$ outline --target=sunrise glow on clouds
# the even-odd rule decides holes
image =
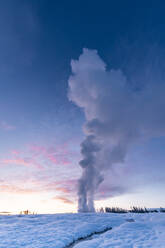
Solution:
[[[0,181],[0,191],[4,206],[7,211],[18,212],[25,208],[28,208],[34,211],[43,212],[64,212],[71,211],[75,212],[77,208],[77,181],[81,172],[77,163],[80,159],[80,154],[77,148],[73,148],[79,144],[73,143],[65,143],[56,145],[55,144],[48,146],[33,144],[27,144],[20,150],[13,149],[7,152],[5,156],[1,155],[0,164],[1,171],[3,171],[3,176]],[[105,181],[97,193],[97,199],[103,200],[111,196],[109,192],[113,185]],[[104,205],[105,203],[101,201],[95,204],[100,206],[100,204]],[[13,197],[18,200],[13,201]]]
[[[76,189],[77,179],[79,175],[78,165],[73,163],[77,158],[78,160],[79,155],[70,145],[65,143],[65,144],[48,146],[33,144],[26,145],[20,150],[13,149],[6,154],[6,156],[1,156],[0,163],[0,167],[4,174],[4,175],[0,181],[0,193],[4,196],[5,192],[7,196],[6,199],[7,203],[14,194],[20,200],[8,205],[4,208],[10,211],[17,211],[21,209],[22,203],[20,204],[22,196],[25,198],[33,197],[37,195],[41,197],[40,203],[33,204],[33,199],[31,202],[30,208],[35,210],[37,204],[46,205],[49,211],[56,211],[60,212],[62,210],[54,208],[54,204],[72,205],[72,209],[75,209],[76,203]],[[42,209],[36,210],[41,212],[46,211]],[[4,203],[6,201],[3,199]],[[69,173],[72,171],[72,174]]]

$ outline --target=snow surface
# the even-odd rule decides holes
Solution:
[[[82,241],[74,245],[74,248],[135,248],[151,247],[156,248],[165,248],[165,213],[134,214],[131,213],[127,214],[105,214],[102,213],[98,214],[67,214],[45,215],[14,216],[0,216],[0,248],[17,248],[21,247],[30,248],[63,248],[79,238],[88,236],[92,233],[101,231],[112,226],[113,229],[99,235],[94,235],[91,240]],[[136,222],[128,222],[127,219],[134,219]]]

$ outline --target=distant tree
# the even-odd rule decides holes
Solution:
[[[160,212],[161,212],[165,213],[165,209],[161,207],[160,208]]]
[[[158,210],[156,209],[147,210],[151,213],[158,213]]]
[[[146,209],[148,208],[143,207],[145,208],[141,207],[138,207],[134,206],[130,208],[132,209],[128,212],[137,213],[148,213],[150,212]]]
[[[99,212],[104,213],[104,208],[102,206],[99,210]]]
[[[105,212],[108,213],[127,213],[128,211],[124,209],[116,207],[110,207],[112,208],[108,207],[105,207]]]
[[[27,215],[32,213],[28,210],[26,210],[22,212],[26,215]]]

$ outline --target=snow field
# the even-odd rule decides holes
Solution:
[[[135,214],[130,213],[126,214],[105,214],[102,213],[98,214],[64,214],[44,215],[14,216],[0,216],[0,248],[18,248],[22,247],[27,248],[63,248],[70,244],[75,240],[84,237],[84,238],[92,233],[102,231],[108,228],[112,227],[112,230],[111,230],[99,235],[94,235],[92,239],[85,241],[85,240],[75,244],[74,248],[135,248],[151,247],[156,248],[165,248],[165,213]],[[132,218],[136,221],[134,222],[129,222],[125,220]]]

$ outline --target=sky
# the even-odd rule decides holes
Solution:
[[[99,56],[105,63],[108,69],[121,70],[127,79],[128,85],[133,86],[136,93],[148,82],[164,82],[165,78],[164,72],[165,58],[165,19],[164,15],[165,5],[162,1],[105,1],[61,1],[31,0],[1,0],[0,5],[0,152],[0,211],[18,212],[27,209],[40,213],[73,212],[77,211],[77,181],[82,172],[79,162],[81,158],[80,145],[84,138],[83,126],[86,120],[84,112],[76,103],[67,97],[69,88],[68,81],[72,73],[71,60],[78,60],[84,48],[97,50]],[[123,164],[119,163],[118,167],[109,173],[103,184],[98,189],[96,196],[96,207],[107,206],[114,206],[129,207],[135,205],[150,207],[156,207],[165,206],[165,201],[163,191],[165,179],[165,138],[163,133],[143,140],[132,145],[128,151]],[[121,172],[125,182],[130,181],[125,190],[120,190],[120,185],[117,179]],[[111,187],[116,189],[112,195]],[[113,180],[109,184],[109,178]],[[162,118],[165,113],[161,112]]]

